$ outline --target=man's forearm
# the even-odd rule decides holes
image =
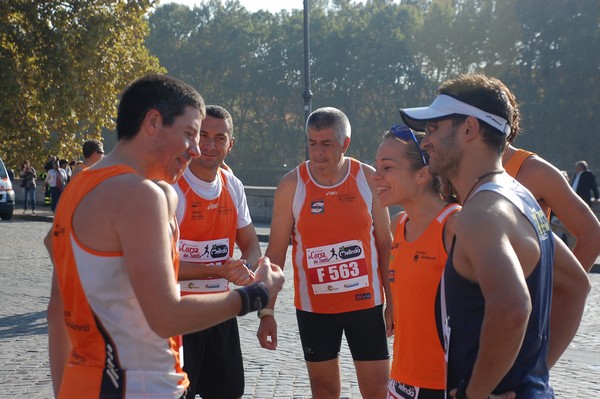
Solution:
[[[596,235],[592,234],[585,234],[580,236],[576,238],[576,243],[573,249],[573,253],[582,265],[586,272],[589,272],[593,266],[599,254],[600,241]]]
[[[226,278],[223,268],[219,265],[208,265],[199,263],[189,262],[180,262],[180,268],[178,278],[179,281],[200,279],[215,278]]]
[[[65,367],[67,362],[71,346],[64,322],[63,317],[63,311],[62,304],[51,297],[48,309],[48,335],[49,357],[51,375],[55,397],[58,397]]]

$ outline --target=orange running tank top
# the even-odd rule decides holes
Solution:
[[[227,178],[220,168],[216,177],[221,181],[221,188],[219,196],[214,199],[207,199],[197,194],[190,186],[185,173],[178,181],[179,190],[185,198],[180,198],[180,204],[185,207],[183,217],[180,222],[180,231],[179,250],[180,256],[183,261],[213,265],[220,265],[233,255],[234,244],[237,230],[238,214],[236,206],[228,190]],[[228,291],[228,279],[219,278],[180,281],[182,295]]]
[[[292,258],[294,270],[295,304],[296,308],[310,312],[331,314],[366,309],[382,304],[383,290],[378,265],[378,255],[373,232],[372,205],[373,198],[360,162],[349,157],[349,169],[343,181],[333,186],[324,186],[317,184],[311,176],[306,162],[297,167],[297,183],[293,206],[294,224]]]
[[[528,158],[537,154],[519,148],[517,148],[515,153],[511,157],[503,166],[506,172],[511,176],[516,179],[518,173],[524,161]]]
[[[52,245],[55,272],[64,305],[64,320],[72,347],[63,376],[59,398],[110,397],[129,398],[151,395],[175,399],[181,396],[189,384],[186,374],[181,370],[177,338],[161,338],[149,326],[131,285],[122,252],[99,252],[85,246],[79,241],[72,228],[72,215],[83,198],[101,183],[115,176],[136,172],[128,166],[118,165],[110,167],[86,171],[85,178],[74,179],[66,188],[62,196],[54,219]],[[172,253],[175,276],[178,272],[177,231],[173,232],[169,225],[156,227],[165,228],[172,232]]]
[[[506,172],[512,177],[516,179],[524,161],[528,158],[532,156],[536,156],[537,154],[518,148],[517,147],[516,151],[507,162],[503,165]],[[550,220],[551,214],[551,209],[546,205],[544,201],[541,201],[536,198],[536,199],[544,211],[548,220]]]
[[[448,217],[460,209],[459,204],[448,204],[437,216],[418,239],[408,243],[405,238],[405,225],[408,219],[406,212],[401,215],[393,238],[389,268],[394,314],[394,339],[391,378],[402,383],[423,388],[440,390],[445,388],[445,372],[444,351],[438,335],[435,318],[436,295],[447,257],[443,241],[443,230]]]

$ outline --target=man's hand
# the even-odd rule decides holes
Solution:
[[[274,301],[279,291],[282,289],[284,281],[284,275],[282,269],[277,265],[271,264],[268,257],[261,257],[259,260],[259,265],[255,272],[256,281],[262,281],[266,284],[270,294],[271,300],[271,306],[274,306]],[[265,316],[261,319],[259,328],[257,332],[257,337],[261,346],[266,349],[275,350],[277,346],[277,324],[273,316]]]
[[[272,350],[276,350],[277,346],[277,324],[275,318],[272,316],[265,316],[260,320],[260,324],[257,333],[257,337],[262,348]]]
[[[281,268],[277,265],[270,263],[269,257],[261,257],[259,260],[259,265],[256,270],[255,275],[255,281],[261,281],[265,283],[269,291],[271,297],[275,296],[282,288],[285,280],[283,272]]]
[[[243,286],[248,285],[254,282],[255,276],[253,271],[246,267],[245,261],[241,259],[235,260],[229,258],[221,267],[224,272],[225,277],[231,282],[239,286]]]

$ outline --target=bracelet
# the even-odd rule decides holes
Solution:
[[[250,312],[259,310],[263,308],[268,304],[270,296],[267,288],[264,282],[260,282],[233,290],[240,295],[242,307],[238,315],[242,316]]]

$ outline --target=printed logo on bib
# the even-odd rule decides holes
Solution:
[[[420,388],[408,385],[397,381],[391,378],[388,383],[388,399],[413,399],[418,398]]]
[[[311,283],[314,294],[329,294],[345,292],[354,290],[369,286],[366,261],[362,244],[360,240],[352,240],[346,242],[307,249],[306,254],[309,278]]]
[[[195,263],[202,263],[208,265],[220,265],[224,263],[229,256],[229,241],[226,237],[222,239],[203,241],[196,241],[180,239],[179,244],[180,260]],[[182,295],[201,293],[220,292],[228,290],[229,283],[227,279],[219,278],[212,278],[208,279],[181,281],[181,291]]]
[[[180,259],[186,261],[204,263],[213,263],[225,259],[229,256],[229,240],[225,237],[224,239],[220,239],[208,241],[195,241],[179,239],[179,245]]]
[[[539,237],[541,241],[547,240],[549,236],[548,234],[551,230],[551,228],[547,218],[543,211],[539,210],[531,213],[532,218],[537,226],[539,233]]]
[[[227,279],[219,278],[209,278],[211,279],[197,280],[193,280],[181,281],[181,287],[180,291],[182,295],[196,294],[203,293],[210,293],[227,291],[229,287],[229,283]]]
[[[311,203],[311,213],[314,214],[320,214],[324,213],[324,201],[322,200],[318,200]]]

